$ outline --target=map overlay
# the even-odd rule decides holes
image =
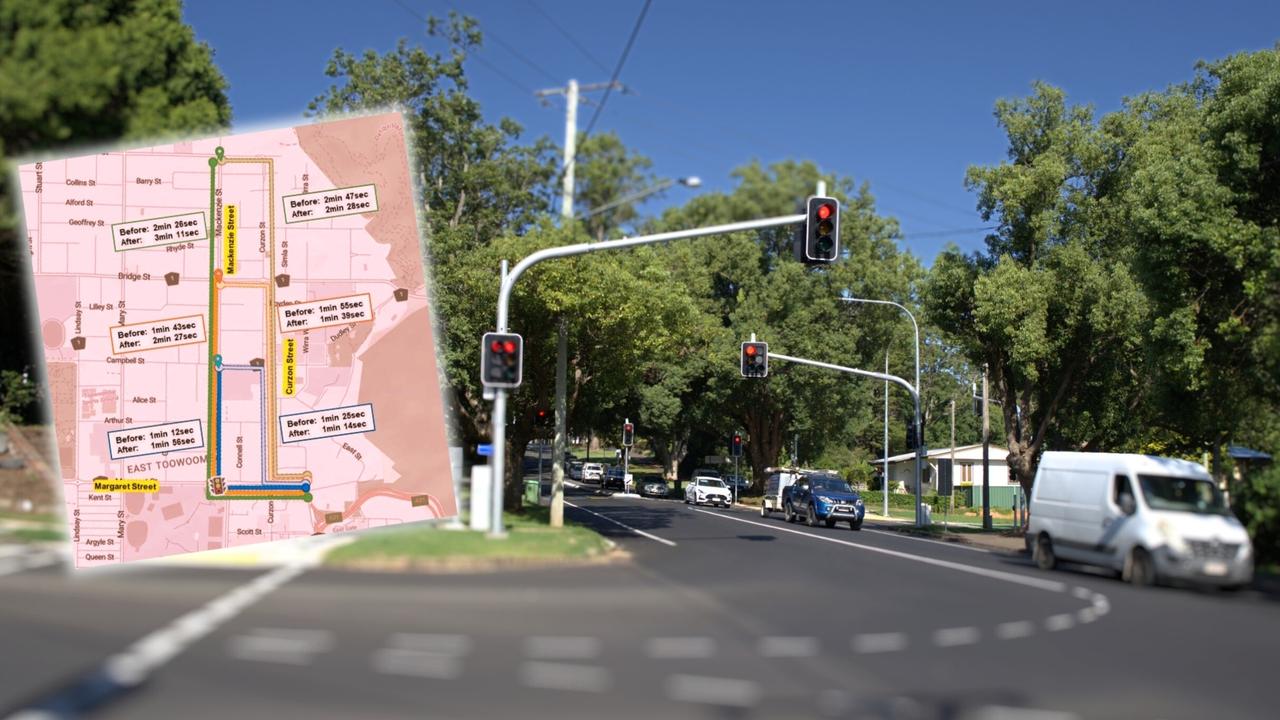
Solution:
[[[393,113],[23,165],[19,171],[61,477],[78,568],[318,534],[341,532],[456,515],[445,432],[444,411],[401,114]]]

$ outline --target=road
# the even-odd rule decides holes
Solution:
[[[93,718],[488,718],[508,716],[579,718],[1242,718],[1275,716],[1268,688],[1280,616],[1276,598],[1253,591],[1232,594],[1168,588],[1138,591],[1111,578],[1080,571],[1039,572],[1025,558],[872,530],[809,528],[743,510],[696,508],[674,501],[570,494],[569,518],[597,527],[630,554],[630,561],[601,566],[479,574],[403,575],[300,568],[271,571],[147,567],[69,577],[54,567],[12,568],[0,580],[0,717],[19,708],[101,698]],[[146,680],[129,693],[102,684],[103,662],[122,653],[157,658]]]

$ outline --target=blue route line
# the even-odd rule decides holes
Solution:
[[[223,370],[248,370],[255,371],[260,373],[259,379],[262,392],[260,404],[260,443],[262,467],[261,479],[264,484],[268,478],[266,445],[267,437],[265,410],[266,402],[266,393],[273,389],[266,387],[265,368],[261,366],[224,364],[222,366]],[[219,396],[218,411],[219,424],[217,430],[219,434],[218,455],[218,474],[221,475],[221,447],[220,438],[221,426],[220,422],[221,414],[221,372],[218,377],[219,385],[218,398]],[[232,486],[241,489],[267,489],[266,484],[256,486]]]
[[[216,457],[216,475],[222,476],[222,371],[215,372],[216,378],[216,403],[215,445],[217,450]]]

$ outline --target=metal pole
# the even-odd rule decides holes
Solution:
[[[491,466],[492,470],[492,485],[490,537],[500,538],[506,535],[503,523],[503,497],[506,444],[506,419],[507,389],[494,389],[493,418],[491,436],[493,451]],[[508,274],[508,260],[502,259],[500,267],[501,276],[505,279]]]
[[[890,452],[889,445],[889,384],[887,379],[884,384],[884,460],[882,485],[883,499],[883,516],[887,519],[889,515],[889,456]],[[889,373],[889,350],[886,348],[885,363],[885,375]]]
[[[630,447],[623,445],[622,449],[623,457],[623,486],[624,494],[628,489],[627,480],[627,476],[629,472],[629,457]],[[628,418],[624,418],[624,426],[630,422]]]
[[[735,469],[734,472],[735,480],[733,488],[734,498],[734,503],[737,503],[738,482],[740,482],[739,456],[735,455],[734,458],[734,465]]]
[[[579,100],[579,90],[577,81],[572,79],[568,83],[566,94],[566,101],[567,105],[565,131],[564,166],[562,184],[562,192],[561,215],[566,218],[573,218],[574,188],[574,159],[576,151],[576,128],[577,108]]]
[[[982,527],[987,530],[992,529],[992,520],[990,512],[990,491],[989,433],[990,427],[989,423],[988,378],[988,366],[984,363],[983,367],[982,414],[982,430],[983,452],[982,456],[983,468],[983,476],[982,499],[983,510]]]
[[[558,329],[556,380],[555,432],[553,450],[552,487],[549,514],[549,523],[551,527],[563,527],[565,457],[567,441],[567,395],[566,384],[567,362],[567,321],[561,316]]]
[[[944,523],[944,531],[949,530],[949,515],[953,508],[954,488],[956,471],[955,460],[955,399],[950,400],[950,422],[951,426],[950,439],[950,482],[947,514]]]

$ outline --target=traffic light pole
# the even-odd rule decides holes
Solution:
[[[899,385],[909,392],[913,400],[916,426],[920,425],[920,402],[918,390],[908,381],[900,377],[888,374],[858,369],[770,352],[769,359],[775,359],[852,374],[869,378],[882,380]],[[917,450],[915,457],[915,486],[916,526],[923,526],[921,477],[922,471],[920,454]]]
[[[807,216],[803,212],[797,214],[732,223],[598,242],[590,242],[547,248],[535,252],[524,258],[502,278],[497,307],[497,332],[507,332],[510,299],[515,283],[523,273],[536,264],[547,260],[577,256],[593,252],[616,250],[677,240],[790,225],[804,222]],[[492,534],[499,536],[503,535],[502,516],[502,491],[505,481],[505,458],[506,390],[495,388],[491,432],[491,438],[495,449],[492,466],[494,477],[495,496],[492,508]]]

